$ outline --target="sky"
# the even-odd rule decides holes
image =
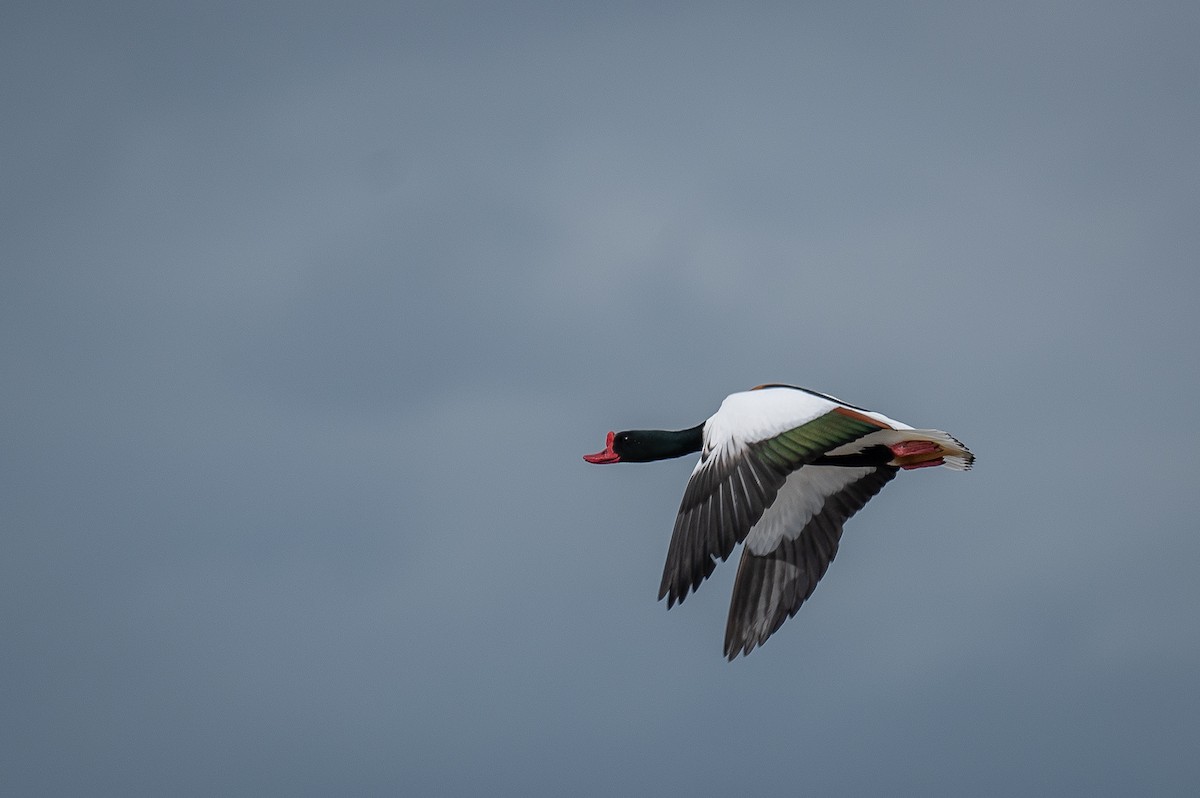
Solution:
[[[0,792],[16,796],[1191,795],[1200,776],[1199,508],[1195,474],[1200,278],[1200,8],[1193,3],[12,3],[0,15],[0,716]],[[655,591],[690,460],[600,468],[582,462],[611,429],[692,427],[730,394],[769,381],[806,385],[920,427],[948,429],[978,455],[973,472],[906,471],[848,523],[838,558],[812,598],[764,647],[730,664],[720,654],[734,563],[669,613]]]

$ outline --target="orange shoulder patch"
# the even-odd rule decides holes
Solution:
[[[870,417],[862,413],[846,407],[838,407],[831,411],[844,416],[876,427],[882,429],[892,429],[890,426],[876,419]]]

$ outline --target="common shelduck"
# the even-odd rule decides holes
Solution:
[[[783,384],[768,384],[728,396],[714,415],[700,425],[680,431],[634,430],[608,433],[604,451],[583,456],[588,463],[649,462],[701,452],[686,487],[669,544],[659,595],[671,608],[713,572],[717,559],[726,560],[737,543],[744,543],[727,620],[724,653],[731,660],[763,644],[810,596],[836,554],[844,523],[902,469],[944,466],[958,470],[970,469],[975,457],[961,442],[941,430],[919,429],[815,391]]]

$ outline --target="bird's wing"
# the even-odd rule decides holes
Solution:
[[[672,534],[658,598],[667,597],[669,607],[683,598],[713,572],[717,559],[725,560],[772,504],[790,474],[828,452],[888,426],[883,422],[824,397],[787,389],[768,389],[731,395],[705,425],[703,451],[685,490]]]
[[[898,468],[884,465],[873,467],[845,467],[808,465],[789,476],[776,503],[747,536],[733,590],[726,630],[724,653],[730,660],[760,645],[796,612],[813,591],[836,554],[845,521],[856,513],[898,473]]]

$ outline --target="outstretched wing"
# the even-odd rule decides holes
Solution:
[[[659,593],[673,607],[712,573],[718,560],[725,560],[772,504],[790,474],[828,452],[888,425],[822,397],[784,389],[733,394],[706,424],[702,454],[685,490],[672,535]]]
[[[791,474],[776,505],[747,538],[734,586],[726,629],[724,652],[729,659],[748,653],[762,643],[796,612],[812,593],[836,554],[845,521],[856,513],[899,472],[892,466],[862,467],[809,466]]]

